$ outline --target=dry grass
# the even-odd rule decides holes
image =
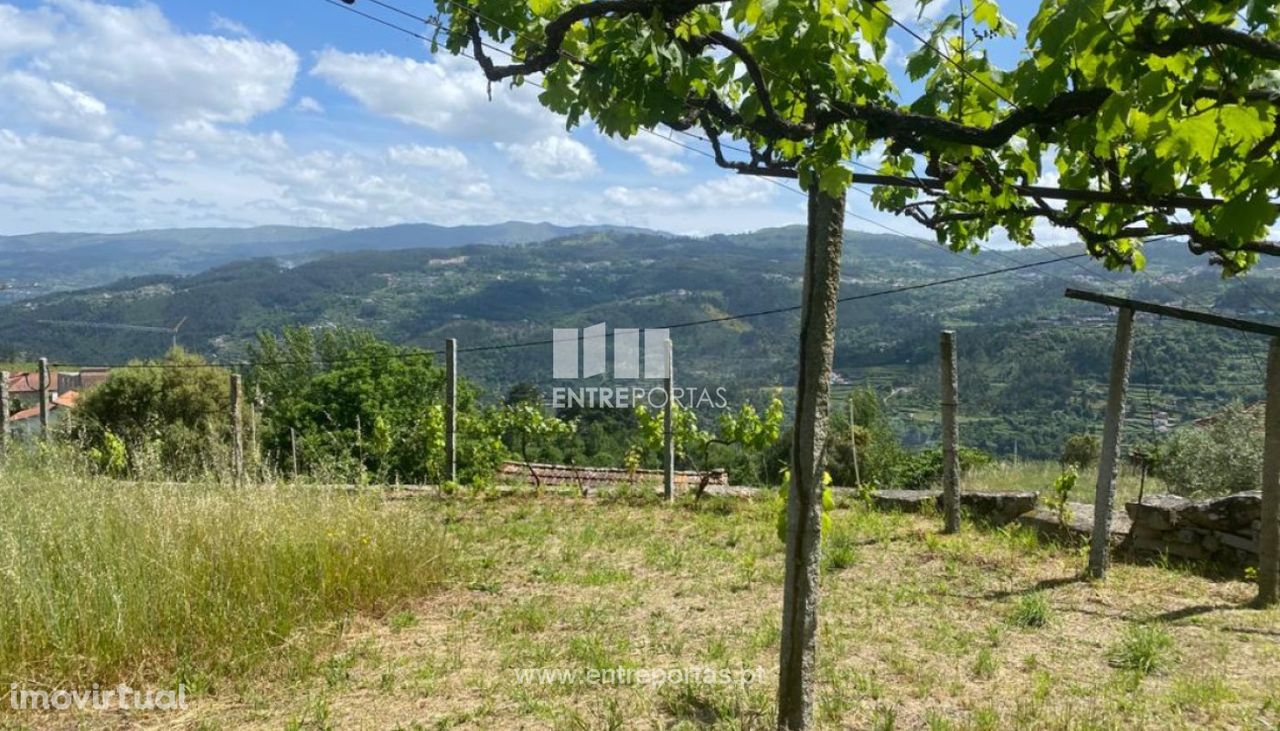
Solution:
[[[185,715],[131,720],[198,728],[422,728],[427,729],[772,728],[782,556],[769,503],[707,501],[701,506],[667,506],[644,500],[589,500],[549,496],[402,501],[397,509],[429,515],[452,534],[462,570],[446,591],[386,617],[358,619],[311,675],[293,682],[230,684],[196,699]],[[1128,729],[1269,728],[1280,722],[1280,614],[1243,609],[1253,590],[1247,583],[1215,582],[1154,567],[1118,565],[1104,585],[1077,580],[1083,558],[1075,552],[1041,545],[1025,532],[965,532],[943,537],[930,517],[880,514],[858,506],[842,506],[833,517],[847,568],[829,567],[824,577],[816,717],[822,728],[1041,729]],[[745,684],[530,684],[516,681],[520,668],[756,668],[767,669],[762,681]],[[1159,657],[1136,671],[1126,658]],[[86,717],[86,725],[121,722],[121,718]],[[1143,633],[1169,637],[1152,644]]]

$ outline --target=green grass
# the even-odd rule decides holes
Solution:
[[[1055,461],[1025,461],[1014,462],[1001,460],[980,468],[972,469],[964,475],[962,489],[986,492],[1017,491],[1032,491],[1049,493],[1055,480],[1062,472],[1061,466]],[[1163,482],[1151,475],[1146,478],[1145,488],[1141,487],[1141,478],[1137,470],[1127,465],[1122,465],[1117,476],[1116,486],[1117,504],[1137,499],[1141,488],[1146,496],[1169,492]],[[1097,467],[1091,467],[1080,471],[1076,486],[1069,498],[1070,502],[1092,503],[1097,481]]]
[[[329,625],[354,613],[391,611],[398,602],[428,594],[445,578],[448,569],[443,532],[427,513],[388,505],[375,495],[291,487],[232,488],[207,485],[145,485],[116,483],[75,475],[63,468],[52,473],[12,463],[0,472],[0,611],[0,664],[11,677],[43,683],[70,683],[177,680],[198,685],[281,662],[306,664]],[[394,626],[409,627],[404,619],[393,619]]]
[[[1120,669],[1132,671],[1141,676],[1162,673],[1171,665],[1174,659],[1174,639],[1166,629],[1157,625],[1147,624],[1136,624],[1128,627],[1118,643],[1109,650],[1108,657],[1111,664]]]
[[[322,538],[350,510],[419,545],[394,568],[413,585],[380,584],[363,602],[337,601],[294,623],[288,640],[265,639],[263,656],[287,655],[315,640],[305,661],[288,674],[258,673],[199,692],[184,716],[88,714],[74,721],[83,728],[180,725],[193,728],[583,728],[773,729],[784,548],[776,537],[773,499],[664,502],[633,492],[595,500],[563,494],[426,497],[391,502],[302,491],[169,490],[74,481],[50,493],[67,498],[78,489],[114,514],[140,506],[165,517],[178,505],[264,514],[226,519],[256,527],[244,541],[270,547],[266,523],[297,545]],[[1280,720],[1280,613],[1245,608],[1255,588],[1241,581],[1214,581],[1153,566],[1116,563],[1104,583],[1079,580],[1084,558],[1074,550],[1040,543],[1025,529],[980,530],[967,523],[958,535],[941,535],[939,516],[877,512],[854,500],[836,509],[824,551],[815,693],[815,728],[1054,729],[1178,729],[1274,727]],[[517,681],[517,672],[533,667],[565,670],[618,669],[761,668],[760,676],[743,683],[533,683]],[[169,623],[136,644],[122,643],[124,674],[140,673],[173,654],[165,643],[195,643]],[[174,604],[136,580],[122,584],[169,613]],[[453,562],[446,570],[428,560],[446,528]],[[380,565],[350,545],[325,560]],[[315,584],[281,581],[276,589],[292,598],[320,591]],[[30,663],[14,672],[31,679],[47,669]],[[190,621],[218,609],[197,603]],[[183,584],[164,578],[168,592],[182,592]],[[78,583],[93,589],[95,579],[81,572]],[[70,515],[62,526],[91,519]],[[230,665],[205,662],[211,673]],[[0,727],[12,717],[0,706]],[[296,509],[273,503],[301,501]],[[140,535],[134,545],[155,545]]]
[[[1019,597],[1010,615],[1010,622],[1016,626],[1026,628],[1037,628],[1046,626],[1049,622],[1052,614],[1052,609],[1047,596],[1042,591],[1036,591]]]

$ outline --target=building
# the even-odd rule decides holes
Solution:
[[[40,409],[37,401],[36,405],[18,412],[10,417],[10,429],[13,434],[32,436],[38,435],[40,430]],[[79,391],[69,391],[53,398],[49,404],[49,421],[51,428],[64,418],[77,403],[79,398]]]
[[[110,374],[109,369],[101,368],[88,368],[78,371],[63,371],[56,374],[57,393],[63,393],[71,391],[84,392],[106,381]]]

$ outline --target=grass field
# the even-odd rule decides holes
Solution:
[[[1055,479],[1063,472],[1061,467],[1056,461],[1020,461],[1016,463],[1003,460],[972,470],[964,475],[962,489],[982,492],[1005,491],[1033,491],[1043,493],[1050,491]],[[1156,477],[1147,476],[1144,487],[1139,470],[1126,464],[1119,467],[1116,483],[1116,504],[1121,507],[1125,501],[1136,501],[1140,493],[1149,496],[1168,492],[1167,486]],[[1069,499],[1075,502],[1092,503],[1096,492],[1097,468],[1091,467],[1079,471],[1076,486]]]
[[[438,589],[432,556],[397,555],[400,573],[426,573],[430,581],[387,588],[397,599],[349,604],[342,623],[312,623],[310,662],[209,676],[183,712],[133,717],[112,713],[25,715],[0,711],[0,723],[99,728],[131,722],[186,728],[470,728],[771,728],[783,559],[770,500],[720,500],[668,506],[640,497],[573,498],[551,495],[403,499],[374,510],[386,527],[446,536],[451,569]],[[818,719],[822,728],[1043,729],[1269,728],[1280,722],[1280,613],[1243,609],[1254,590],[1246,583],[1214,582],[1155,566],[1118,565],[1104,585],[1078,581],[1081,556],[1013,530],[938,536],[936,518],[876,513],[857,504],[838,507],[826,549],[818,678]],[[325,523],[324,504],[310,503],[311,522]],[[143,661],[129,675],[142,683],[152,667]]]
[[[198,691],[215,687],[223,678],[268,670],[280,674],[309,672],[316,648],[356,611],[383,612],[408,598],[421,599],[441,584],[449,569],[442,528],[430,513],[395,509],[378,495],[295,487],[234,488],[214,485],[140,485],[74,476],[63,466],[50,471],[14,465],[0,472],[0,660],[4,682],[36,687],[68,688],[122,682],[183,683]]]

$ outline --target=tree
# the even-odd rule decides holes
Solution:
[[[1101,449],[1100,440],[1095,434],[1074,434],[1065,440],[1059,461],[1064,467],[1073,466],[1080,470],[1096,464],[1099,458]]]
[[[540,73],[541,102],[574,125],[589,117],[603,134],[626,137],[661,125],[704,134],[718,165],[745,174],[797,178],[809,198],[790,494],[778,705],[779,728],[810,727],[817,624],[820,494],[846,194],[852,181],[879,182],[876,205],[913,216],[955,249],[971,248],[999,227],[1019,243],[1031,243],[1038,219],[1073,230],[1108,267],[1142,267],[1139,238],[1160,234],[1182,235],[1231,274],[1249,268],[1260,253],[1280,254],[1280,244],[1260,240],[1277,217],[1272,199],[1280,185],[1276,112],[1280,98],[1268,80],[1280,57],[1276,8],[1257,0],[1178,0],[1176,9],[1161,0],[1045,0],[1026,33],[1027,51],[1011,70],[996,69],[984,40],[1015,34],[993,0],[978,0],[937,22],[907,68],[924,90],[910,104],[899,101],[882,60],[894,17],[877,1],[783,2],[767,0],[446,0],[440,8],[445,49],[474,55],[489,81],[523,84]],[[879,176],[854,175],[847,162],[881,143],[886,146]],[[1040,187],[1049,158],[1064,190]],[[726,139],[747,145],[746,156],[730,160]],[[1193,212],[1189,223],[1172,215],[1179,208]],[[511,62],[494,62],[493,53],[509,54]]]
[[[91,451],[110,458],[98,460],[107,473],[138,475],[153,470],[170,478],[191,478],[215,471],[218,466],[216,451],[227,446],[230,430],[228,406],[230,395],[228,370],[207,365],[203,358],[175,347],[160,361],[134,361],[130,367],[114,370],[104,384],[85,393],[72,412],[71,433],[84,441]]]
[[[262,440],[265,451],[282,469],[291,461],[295,443],[305,469],[343,479],[438,483],[444,476],[444,371],[428,353],[394,346],[362,331],[331,329],[317,337],[310,329],[288,327],[280,337],[262,333],[251,350],[252,380],[264,399]],[[504,454],[495,415],[477,406],[474,387],[462,380],[459,385],[459,466],[463,481],[488,480]]]
[[[1211,423],[1205,426],[1184,426],[1172,432],[1157,448],[1154,461],[1154,474],[1163,480],[1174,494],[1195,497],[1209,497],[1258,488],[1262,472],[1264,433],[1264,410],[1260,408],[1247,409],[1239,404],[1234,404],[1215,415]]]

